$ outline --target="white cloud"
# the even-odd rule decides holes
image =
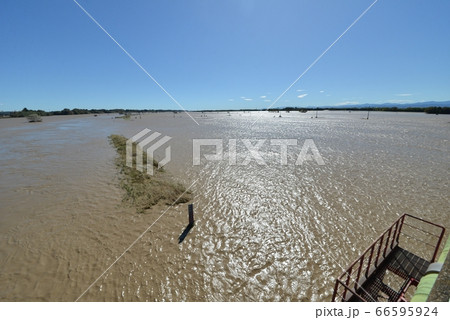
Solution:
[[[413,95],[410,93],[402,93],[400,94],[396,94],[396,96],[404,97],[411,96]]]
[[[299,98],[303,98],[307,96],[308,94],[305,93],[305,94],[298,95],[297,97]]]
[[[265,99],[264,102],[271,102],[273,100],[267,99]]]
[[[299,92],[306,91],[303,89],[298,89],[295,91]]]
[[[264,99],[268,96],[262,95],[264,96],[260,96],[261,99]]]
[[[326,92],[323,90],[318,91],[321,93],[322,93]]]
[[[235,100],[233,99],[228,99],[228,101],[233,102]]]
[[[248,98],[243,98],[243,100],[247,101],[251,101],[254,99]]]
[[[350,105],[359,104],[359,102],[357,101],[346,101],[336,104],[336,106],[343,106]]]

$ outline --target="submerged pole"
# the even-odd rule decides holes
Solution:
[[[189,225],[192,226],[194,225],[194,215],[193,204],[189,204],[188,207],[189,221]]]

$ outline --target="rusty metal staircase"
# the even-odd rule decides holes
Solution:
[[[444,227],[426,220],[405,213],[395,222],[369,246],[357,260],[351,264],[348,268],[336,281],[333,294],[332,301],[349,301],[353,302],[362,301],[407,301],[405,294],[411,286],[416,286],[425,274],[430,264],[435,261],[441,243],[445,232]]]

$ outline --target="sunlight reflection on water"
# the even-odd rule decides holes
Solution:
[[[49,118],[37,126],[17,122],[0,127],[0,166],[2,181],[0,185],[1,220],[2,224],[0,279],[5,285],[0,291],[1,300],[74,300],[154,219],[154,214],[140,215],[122,205],[113,152],[107,141],[108,134],[121,133],[129,137],[146,127],[172,137],[172,160],[167,166],[167,172],[186,185],[199,178],[194,186],[196,225],[181,245],[176,242],[186,223],[186,207],[179,206],[162,218],[143,239],[86,294],[85,300],[168,301],[192,300],[223,301],[324,301],[330,300],[335,278],[381,232],[401,214],[408,212],[448,226],[449,158],[449,117],[422,114],[372,113],[369,122],[358,112],[319,112],[319,119],[312,118],[310,113],[282,113],[281,119],[268,112],[252,127],[257,114],[237,112],[230,115],[212,113],[206,118],[194,113],[201,126],[194,125],[186,115],[152,114],[127,121],[108,116],[76,118]],[[192,166],[192,138],[224,139],[224,161],[202,161],[201,166]],[[267,139],[259,151],[267,164],[230,165],[227,156],[229,139],[237,139],[237,164],[248,155],[241,139]],[[325,162],[323,167],[311,161],[296,167],[295,161],[305,139],[313,139]],[[298,139],[298,145],[289,147],[288,165],[280,165],[279,147],[269,145],[270,139]]]

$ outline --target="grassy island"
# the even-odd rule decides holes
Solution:
[[[123,200],[136,207],[138,213],[144,213],[146,209],[150,209],[153,206],[161,202],[169,205],[188,202],[191,198],[191,194],[183,185],[171,181],[170,176],[165,172],[163,168],[158,169],[158,162],[153,160],[154,171],[152,176],[144,172],[139,171],[133,167],[126,166],[126,144],[127,138],[120,135],[111,135],[109,138],[111,144],[115,147],[118,154],[116,161],[116,165],[120,171],[120,185],[126,192]],[[133,147],[133,166],[136,162],[135,144]],[[143,163],[145,167],[147,164],[147,156],[144,151]]]

